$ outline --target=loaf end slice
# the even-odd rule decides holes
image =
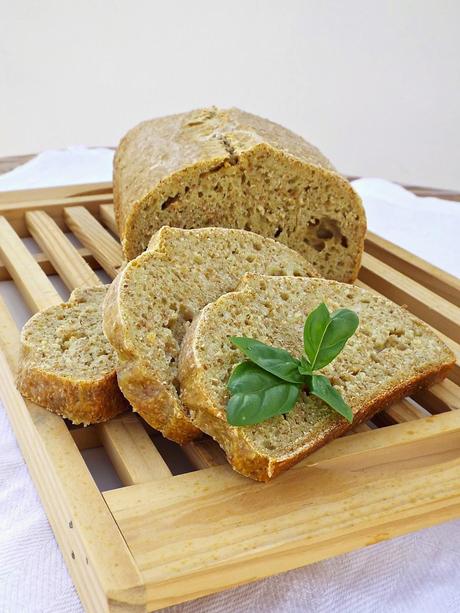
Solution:
[[[23,328],[21,336],[17,386],[23,396],[77,424],[87,424],[105,421],[127,409],[128,404],[118,388],[115,366],[116,357],[102,330],[102,303],[107,291],[105,286],[76,290],[71,294],[69,301],[49,308],[34,315]]]
[[[305,256],[323,277],[349,282],[356,278],[360,265],[366,226],[365,213],[359,196],[319,150],[294,133],[277,124],[252,114],[235,109],[218,109],[214,107],[147,121],[133,128],[121,141],[114,162],[114,203],[123,249],[128,260],[145,250],[152,234],[163,225],[191,228],[214,226],[245,229],[282,242]]]
[[[134,409],[153,427],[162,432],[164,436],[180,444],[184,444],[201,435],[201,431],[191,423],[184,411],[179,397],[178,364],[180,346],[185,333],[192,320],[205,305],[237,286],[243,274],[250,271],[280,275],[287,274],[312,276],[317,274],[313,267],[299,254],[277,242],[246,231],[220,228],[204,228],[191,230],[163,227],[152,239],[148,250],[130,262],[119,274],[108,291],[104,306],[104,332],[118,355],[117,371],[120,388]]]
[[[332,439],[372,417],[376,412],[420,388],[430,385],[443,378],[454,363],[454,356],[450,350],[428,326],[389,300],[353,286],[326,280],[249,275],[242,283],[239,290],[223,296],[203,309],[187,333],[182,346],[179,367],[181,398],[193,423],[219,443],[233,468],[244,475],[260,481],[267,481]],[[351,425],[321,400],[304,392],[292,411],[253,426],[233,427],[227,423],[226,408],[229,397],[226,386],[233,367],[245,357],[229,341],[230,336],[247,336],[287,350],[299,358],[302,352],[303,327],[307,314],[324,301],[331,311],[345,307],[356,311],[360,320],[358,330],[335,361],[321,370],[341,392],[353,411],[354,421]]]

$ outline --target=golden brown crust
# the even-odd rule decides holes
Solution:
[[[46,372],[38,368],[29,368],[23,363],[20,367],[17,378],[17,387],[23,396],[57,414],[70,420],[75,424],[88,424],[104,422],[108,420],[129,408],[128,403],[119,391],[115,370],[97,382],[72,380],[51,372]]]
[[[299,136],[273,122],[236,109],[221,110],[213,107],[143,122],[130,131],[121,141],[114,160],[114,205],[123,248],[127,259],[131,259],[140,253],[147,245],[138,245],[139,226],[145,209],[159,209],[160,204],[178,192],[180,186],[195,184],[211,172],[224,172],[229,165],[240,163],[252,166],[252,159],[262,151],[276,161],[283,159],[301,170],[307,167],[326,185],[332,186],[351,209],[349,229],[352,238],[346,251],[348,255],[353,254],[352,263],[342,263],[343,270],[337,270],[337,279],[347,282],[355,280],[359,269],[366,227],[365,213],[359,197],[348,183],[319,151]],[[300,240],[280,237],[281,241],[294,248],[313,249]],[[199,225],[227,225],[221,220],[213,218],[211,223],[191,219],[193,228]],[[163,224],[180,225],[180,222],[173,222],[158,211],[158,227]],[[246,227],[235,219],[229,223],[235,227]],[[264,233],[260,228],[250,226],[255,232]],[[298,229],[302,232],[302,222],[298,219]],[[271,226],[267,236],[273,236]]]
[[[297,463],[330,441],[342,435],[356,426],[369,420],[378,412],[422,388],[428,387],[444,379],[454,364],[455,358],[452,362],[418,375],[396,386],[390,391],[377,397],[361,408],[351,425],[344,419],[325,429],[321,438],[315,438],[296,453],[282,460],[255,453],[253,449],[246,445],[244,438],[239,436],[237,428],[222,423],[222,419],[216,416],[200,377],[200,369],[196,367],[193,356],[192,339],[193,329],[191,335],[187,335],[183,345],[182,354],[183,358],[181,368],[182,398],[184,405],[188,407],[194,423],[204,432],[217,440],[227,454],[230,463],[235,470],[246,476],[259,481],[267,482]]]
[[[26,331],[30,326],[34,326],[41,316],[41,312],[33,316],[26,325],[21,336],[20,352],[16,382],[19,390],[23,396],[48,409],[70,420],[75,424],[82,424],[86,425],[106,421],[129,408],[128,403],[121,393],[118,386],[115,367],[100,378],[89,379],[65,376],[55,371],[44,368],[41,364],[41,356],[35,346],[26,340]],[[89,289],[79,288],[72,293],[68,302],[51,308],[56,311],[66,308],[90,295],[91,291],[98,291],[103,288],[93,288]]]
[[[120,305],[120,288],[123,281],[123,270],[117,276],[110,287],[104,302],[103,313],[103,321],[104,333],[117,353],[119,358],[117,367],[118,383],[122,391],[130,401],[134,410],[140,414],[150,425],[159,430],[168,438],[182,445],[202,434],[183,414],[178,400],[172,396],[161,382],[155,380],[152,376],[151,369],[143,361],[136,351],[129,333],[130,326],[123,321]]]
[[[114,159],[114,205],[121,234],[124,235],[123,228],[133,203],[140,202],[157,184],[181,170],[193,165],[200,164],[203,171],[220,163],[231,157],[231,149],[237,147],[240,152],[264,141],[297,157],[305,162],[334,171],[334,167],[318,149],[296,134],[281,126],[268,120],[235,108],[221,109],[211,107],[158,118],[142,122],[129,131],[121,140]],[[227,138],[219,138],[218,134],[229,138],[230,143],[225,142]]]

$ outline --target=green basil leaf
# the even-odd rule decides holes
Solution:
[[[353,413],[351,407],[346,403],[338,389],[334,388],[328,379],[322,375],[311,375],[307,380],[307,386],[309,389],[310,393],[316,396],[328,404],[333,409],[341,415],[346,418],[348,422],[353,423]]]
[[[340,309],[336,311],[331,315],[323,302],[319,307],[310,313],[305,323],[304,330],[304,344],[305,352],[311,365],[311,370],[319,370],[334,360],[342,350],[348,340],[355,332],[359,323],[358,317],[354,311],[347,309]]]
[[[304,351],[313,369],[318,351],[321,346],[324,334],[330,321],[330,313],[325,303],[321,303],[316,309],[309,313],[305,322],[304,329]]]
[[[253,362],[263,369],[288,382],[302,384],[303,378],[298,370],[300,361],[292,356],[287,350],[272,347],[254,339],[245,337],[231,337],[230,340],[236,346]]]
[[[227,422],[234,426],[243,426],[257,424],[274,416],[286,413],[292,409],[298,400],[300,385],[293,384],[282,380],[251,362],[247,361],[239,364],[233,371],[228,383],[228,388],[232,395],[227,404]]]
[[[304,355],[302,355],[300,360],[300,364],[298,368],[300,374],[305,375],[311,375],[312,373],[311,365],[310,364],[307,357]]]

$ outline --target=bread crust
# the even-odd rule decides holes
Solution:
[[[251,160],[262,152],[277,163],[288,160],[293,168],[297,167],[299,172],[307,168],[316,175],[322,184],[334,186],[353,211],[352,230],[353,240],[348,249],[353,255],[352,265],[346,263],[344,270],[337,270],[337,279],[351,283],[356,277],[360,266],[366,227],[365,213],[360,199],[346,179],[339,175],[330,162],[312,145],[299,136],[277,124],[234,108],[223,110],[213,107],[143,122],[131,130],[121,141],[114,160],[114,206],[124,253],[129,260],[140,253],[147,246],[137,244],[136,229],[145,209],[158,209],[161,203],[190,182],[194,185],[210,172],[224,172],[229,165],[244,163],[251,165]],[[159,225],[172,223],[159,212]],[[218,218],[204,225],[221,225]],[[263,233],[258,227],[249,227],[256,232]],[[295,248],[288,238],[284,243]],[[303,223],[299,218],[298,227]]]
[[[23,396],[59,415],[70,420],[74,424],[81,424],[86,425],[103,422],[108,420],[129,408],[127,401],[120,392],[115,371],[96,382],[72,380],[54,373],[45,371],[36,367],[28,367],[27,360],[23,358],[17,377],[17,387]]]
[[[224,450],[232,467],[238,472],[255,480],[266,482],[292,466],[331,440],[340,436],[357,425],[370,419],[379,411],[422,388],[430,386],[444,379],[455,362],[455,357],[449,349],[450,359],[435,367],[429,368],[375,397],[360,408],[359,412],[355,414],[352,424],[340,417],[324,429],[319,436],[313,437],[294,453],[282,458],[277,458],[256,452],[246,441],[244,435],[244,428],[235,427],[228,424],[220,408],[214,406],[206,386],[205,379],[206,365],[202,364],[196,352],[196,344],[201,326],[207,315],[207,309],[212,308],[212,304],[201,312],[187,332],[182,345],[179,364],[179,377],[181,385],[181,399],[189,414],[192,421],[204,432],[214,438]],[[243,278],[242,291],[251,293],[251,289],[245,289]],[[235,299],[239,292],[234,292]]]
[[[75,424],[82,424],[86,425],[106,421],[129,408],[127,401],[119,390],[115,368],[102,377],[96,380],[81,379],[73,378],[42,368],[40,364],[41,359],[36,348],[25,340],[25,333],[29,325],[33,326],[36,319],[41,317],[41,313],[37,313],[27,323],[21,335],[20,351],[16,381],[17,386],[22,395],[27,398],[55,413],[70,420]],[[77,289],[72,294],[67,304],[73,302],[89,290]]]
[[[162,382],[154,379],[150,370],[136,350],[133,342],[129,335],[130,325],[123,320],[122,312],[120,306],[120,291],[123,281],[123,271],[121,271],[112,283],[105,299],[103,309],[103,327],[105,335],[119,356],[117,371],[118,383],[122,391],[131,402],[134,411],[139,412],[146,421],[155,428],[160,430],[166,437],[182,445],[200,436],[202,432],[191,423],[189,419],[182,413],[181,406],[177,399],[169,393]]]

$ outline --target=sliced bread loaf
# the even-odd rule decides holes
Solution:
[[[234,109],[222,110],[213,107],[147,121],[132,129],[121,141],[114,162],[114,205],[124,252],[128,260],[145,250],[153,232],[163,225],[191,228],[214,226],[245,229],[276,239],[301,253],[314,265],[322,276],[350,282],[356,278],[360,263],[366,226],[365,215],[360,199],[346,179],[337,173],[331,164],[315,147],[285,128],[260,117]]]
[[[107,291],[105,286],[86,289],[77,289],[71,295],[69,301],[37,313],[24,326],[21,337],[17,385],[23,396],[77,424],[86,424],[105,421],[129,407],[118,387],[115,367],[116,357],[102,330],[102,303]]]
[[[130,262],[119,274],[110,288],[104,306],[104,330],[118,357],[118,381],[122,391],[133,407],[149,423],[169,438],[182,444],[201,434],[183,413],[178,394],[177,368],[180,345],[187,328],[194,317],[204,306],[222,294],[235,288],[244,273],[248,271],[264,272],[270,274],[314,275],[315,271],[300,255],[281,244],[246,231],[214,228],[192,230],[164,227],[152,239],[149,250]]]
[[[453,354],[428,326],[388,300],[356,287],[319,279],[255,276],[244,279],[239,290],[225,295],[203,309],[185,336],[179,361],[179,376],[182,400],[194,424],[217,441],[223,449],[235,470],[254,479],[266,481],[324,444],[358,423],[365,421],[385,406],[445,376],[454,361]],[[332,364],[321,370],[340,391],[353,410],[354,424],[350,424],[317,397],[302,392],[300,399],[292,411],[253,426],[233,427],[226,421],[226,406],[229,398],[226,386],[234,365],[246,358],[229,340],[230,336],[247,336],[287,350],[299,358],[302,352],[303,327],[307,314],[324,301],[331,311],[344,307],[356,310],[360,321],[358,330]]]

